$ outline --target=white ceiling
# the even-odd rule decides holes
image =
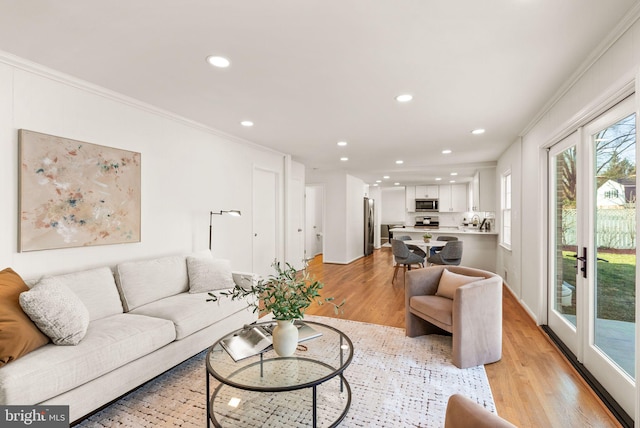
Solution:
[[[134,0],[130,1],[82,0],[0,0],[0,49],[10,53],[142,101],[232,135],[290,154],[311,169],[326,170],[341,169],[370,183],[386,174],[403,184],[428,183],[455,170],[462,181],[479,167],[494,164],[502,152],[514,141],[638,0],[189,0]],[[207,55],[224,55],[232,61],[228,69],[215,69],[205,62]],[[403,105],[394,100],[395,95],[413,93],[414,100]],[[243,128],[238,122],[247,119],[256,123],[252,128]],[[475,137],[469,131],[484,127],[487,133]],[[341,139],[349,142],[345,149],[335,145]],[[440,154],[445,147],[454,151],[449,155]],[[349,156],[349,162],[340,162],[340,156]]]

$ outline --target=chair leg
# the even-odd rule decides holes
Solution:
[[[392,284],[394,283],[397,275],[397,272],[400,266],[401,265],[397,263],[394,268],[394,272],[392,280]]]

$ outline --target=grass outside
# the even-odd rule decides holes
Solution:
[[[635,322],[635,278],[636,258],[635,254],[620,254],[606,252],[606,249],[598,249],[598,257],[609,262],[598,261],[596,274],[598,282],[597,289],[597,318],[606,319]],[[563,251],[563,280],[571,284],[575,284],[576,266],[575,252],[569,251]],[[575,313],[575,309],[572,311],[565,308],[564,313]],[[575,303],[575,293],[572,299]]]

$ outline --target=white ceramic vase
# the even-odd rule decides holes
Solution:
[[[293,355],[296,349],[298,342],[298,329],[294,324],[294,320],[277,320],[277,325],[273,330],[272,335],[273,343],[273,347],[276,353],[281,357],[285,357]]]

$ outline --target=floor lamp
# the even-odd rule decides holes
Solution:
[[[209,250],[211,250],[212,246],[212,221],[213,215],[220,215],[227,214],[231,216],[237,217],[241,216],[241,211],[239,210],[221,210],[218,212],[210,211],[210,215],[209,236]]]

